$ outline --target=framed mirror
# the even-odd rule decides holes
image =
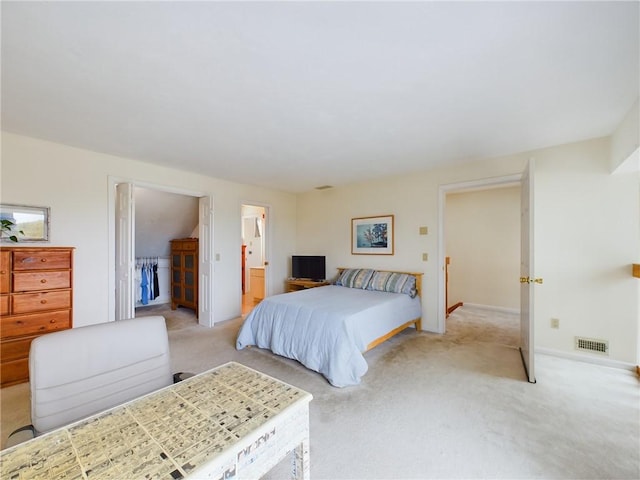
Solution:
[[[2,232],[1,241],[4,243],[14,243],[29,242],[40,242],[49,241],[50,221],[50,207],[44,207],[28,206],[20,205],[0,204],[0,220],[2,223]]]

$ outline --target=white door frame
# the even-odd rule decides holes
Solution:
[[[211,216],[213,212],[213,197],[212,193],[195,191],[121,177],[108,176],[108,255],[109,263],[108,268],[109,274],[108,285],[109,289],[108,302],[108,318],[110,322],[116,319],[116,232],[116,185],[123,183],[127,183],[134,186],[183,195],[201,198],[208,198],[207,203],[211,208]],[[213,317],[214,305],[214,278],[211,274],[204,282],[208,290],[210,301],[204,302],[202,308],[199,303],[198,315],[200,324],[213,327],[214,321]],[[208,253],[201,241],[199,255],[208,258],[209,253],[214,251],[213,216],[207,229],[208,247]],[[199,274],[200,279],[207,274],[206,270]],[[201,225],[199,235],[204,236]],[[213,272],[212,266],[209,273]],[[202,206],[202,199],[199,204]],[[211,264],[213,260],[209,259]]]
[[[438,296],[437,333],[444,334],[446,330],[445,317],[445,310],[447,307],[445,303],[446,292],[445,277],[445,233],[444,229],[446,198],[447,194],[467,191],[482,190],[500,186],[505,186],[509,184],[519,185],[522,178],[522,174],[509,175],[448,184],[439,185],[438,190]]]
[[[239,244],[238,251],[241,251],[242,241],[242,224],[243,220],[242,211],[242,205],[260,207],[264,209],[263,247],[264,273],[264,279],[265,297],[269,296],[270,292],[270,275],[269,260],[271,257],[271,247],[270,243],[272,218],[271,217],[271,205],[261,202],[247,200],[245,201],[240,201],[239,206],[240,229],[238,233],[239,237]],[[242,290],[241,283],[239,284],[240,298],[240,305],[242,302]]]

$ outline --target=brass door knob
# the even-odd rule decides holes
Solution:
[[[543,284],[543,280],[542,278],[538,278],[532,279],[529,277],[520,277],[520,283],[532,283]]]

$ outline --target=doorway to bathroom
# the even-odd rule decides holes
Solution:
[[[266,258],[267,216],[267,208],[259,205],[241,204],[241,236],[242,240],[241,251],[242,304],[241,311],[243,316],[248,314],[250,310],[266,296],[267,288],[267,270],[268,262]]]

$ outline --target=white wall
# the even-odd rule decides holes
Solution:
[[[447,194],[446,199],[445,222],[445,255],[451,257],[449,268],[449,306],[459,302],[511,309],[520,310],[520,286],[518,282],[520,267],[520,186]]]
[[[75,246],[74,311],[74,325],[79,326],[112,320],[108,312],[114,308],[108,304],[110,279],[113,274],[113,252],[109,252],[109,177],[115,177],[153,185],[213,195],[214,200],[214,252],[220,254],[220,260],[214,263],[214,318],[216,322],[232,318],[240,314],[241,296],[241,266],[240,262],[241,228],[241,203],[256,203],[269,205],[271,213],[270,274],[275,281],[269,282],[273,293],[282,293],[284,281],[288,274],[288,258],[295,250],[295,225],[296,199],[294,195],[257,187],[229,182],[193,173],[156,166],[130,159],[107,155],[8,133],[2,131],[1,201],[7,203],[51,206],[51,246]]]
[[[639,171],[640,167],[640,99],[638,99],[627,113],[616,130],[611,137],[611,171],[626,171],[630,170]]]
[[[180,238],[190,237],[192,232],[198,227],[199,198],[183,195],[138,186],[134,189],[135,209],[135,256],[170,256],[170,240]]]
[[[637,173],[609,174],[609,143],[605,140],[594,140],[536,152],[535,207],[536,276],[544,277],[544,283],[535,293],[537,345],[552,349],[573,351],[574,335],[607,340],[610,344],[610,358],[636,364],[640,361],[637,341],[640,318],[638,280],[631,275],[631,264],[640,258],[640,186]],[[551,317],[560,319],[560,329],[550,329]]]
[[[535,303],[536,346],[574,353],[573,336],[580,335],[609,339],[611,359],[633,363],[638,362],[638,329],[639,309],[637,280],[630,275],[630,264],[640,258],[640,191],[637,174],[610,175],[609,139],[604,138],[465,164],[329,190],[309,192],[298,197],[297,228],[298,245],[327,255],[327,274],[339,266],[365,266],[424,272],[423,329],[437,330],[438,300],[438,259],[445,252],[438,252],[438,186],[474,180],[521,173],[529,157],[535,157],[537,161],[534,205],[536,276],[545,278],[536,290]],[[350,218],[385,214],[395,214],[395,256],[350,255]],[[551,316],[560,318],[560,330],[550,329]],[[428,236],[419,236],[419,226],[429,226]],[[423,251],[429,254],[429,262],[421,261]]]

